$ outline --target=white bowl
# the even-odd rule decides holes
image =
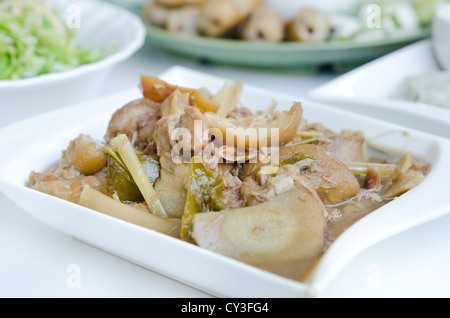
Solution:
[[[432,34],[432,38],[433,48],[436,56],[442,68],[446,70],[450,70],[450,4],[444,4],[439,7],[436,11],[435,17],[433,21]]]
[[[53,0],[56,6],[67,15],[79,10],[80,18],[80,27],[76,29],[75,42],[84,49],[99,49],[106,54],[104,58],[94,63],[86,64],[64,72],[46,74],[27,79],[5,80],[0,80],[0,111],[8,108],[8,118],[4,113],[0,118],[0,124],[5,124],[16,119],[13,115],[27,116],[54,107],[58,107],[90,98],[101,86],[114,66],[128,58],[143,46],[146,34],[145,27],[139,17],[116,5],[94,0]]]
[[[0,190],[31,215],[49,226],[109,252],[217,296],[257,298],[280,297],[306,297],[317,296],[352,258],[367,247],[402,231],[450,213],[450,198],[448,194],[448,163],[450,159],[450,140],[319,104],[302,100],[305,117],[314,122],[321,122],[337,132],[343,129],[363,130],[369,139],[377,137],[379,142],[391,149],[403,149],[425,158],[432,164],[432,170],[422,184],[358,221],[336,240],[319,263],[310,282],[304,284],[278,276],[174,238],[94,211],[58,198],[27,188],[26,183],[31,170],[42,171],[60,158],[61,150],[67,146],[68,142],[80,133],[88,134],[95,138],[102,139],[113,112],[131,100],[142,96],[137,87],[99,100],[93,100],[47,113],[9,126],[0,130],[1,135],[14,137],[0,139],[0,149],[8,149],[8,156],[0,156]],[[160,76],[165,81],[182,86],[197,88],[204,87],[216,93],[226,80],[180,67],[175,67]],[[241,101],[254,111],[264,109],[274,100],[279,102],[280,110],[290,106],[296,98],[245,85]],[[37,127],[34,133],[40,135],[38,139],[30,138],[29,127]],[[393,263],[398,255],[393,255]]]

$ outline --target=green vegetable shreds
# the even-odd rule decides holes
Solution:
[[[184,214],[182,218],[181,233],[181,239],[192,242],[191,234],[193,218],[196,213],[218,211],[226,209],[228,207],[221,201],[223,184],[223,179],[219,178],[216,180],[213,174],[203,163],[199,157],[192,157],[189,168],[189,174],[187,186],[187,194]]]
[[[0,80],[23,79],[37,76],[42,74],[59,72],[69,70],[82,65],[100,60],[103,56],[99,50],[84,50],[75,43],[73,37],[75,29],[71,29],[60,16],[58,11],[50,8],[41,0],[0,0]]]

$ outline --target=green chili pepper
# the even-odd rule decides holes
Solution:
[[[203,163],[199,157],[192,157],[189,168],[189,174],[187,186],[187,195],[181,229],[181,239],[186,241],[193,242],[191,235],[193,218],[196,213],[218,211],[227,209],[226,204],[222,202],[221,197],[222,197],[223,179],[219,178],[216,180],[213,174]]]
[[[118,153],[109,147],[105,147],[104,151],[109,155],[107,170],[108,173],[109,189],[111,193],[116,193],[121,202],[143,202],[144,199],[139,189],[125,165],[121,159]],[[153,185],[159,176],[160,166],[158,162],[150,157],[143,155],[138,157],[150,181]]]
[[[301,153],[297,153],[286,159],[281,161],[279,164],[281,166],[292,164],[308,159],[312,160],[316,160],[315,159],[307,155]],[[311,165],[309,164],[301,167],[303,168],[301,169],[305,169],[309,167]]]

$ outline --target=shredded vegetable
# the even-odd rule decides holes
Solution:
[[[97,61],[103,57],[99,49],[83,49],[74,42],[74,29],[68,27],[57,11],[48,6],[41,0],[0,0],[0,80],[23,79],[37,76],[42,74],[59,72],[72,69],[81,65]]]

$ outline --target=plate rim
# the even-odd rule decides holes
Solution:
[[[223,38],[217,38],[202,36],[187,36],[170,32],[162,28],[145,23],[148,32],[148,36],[158,38],[167,38],[173,41],[177,41],[184,44],[189,43],[193,40],[196,41],[196,45],[204,47],[214,45],[221,47],[219,48],[242,49],[253,50],[258,51],[262,49],[269,49],[279,53],[285,51],[299,51],[336,50],[346,50],[356,48],[371,48],[375,46],[382,46],[413,41],[429,36],[430,30],[419,30],[419,32],[402,37],[394,37],[379,41],[360,42],[354,41],[344,41],[312,43],[284,42],[276,43],[254,42]]]

